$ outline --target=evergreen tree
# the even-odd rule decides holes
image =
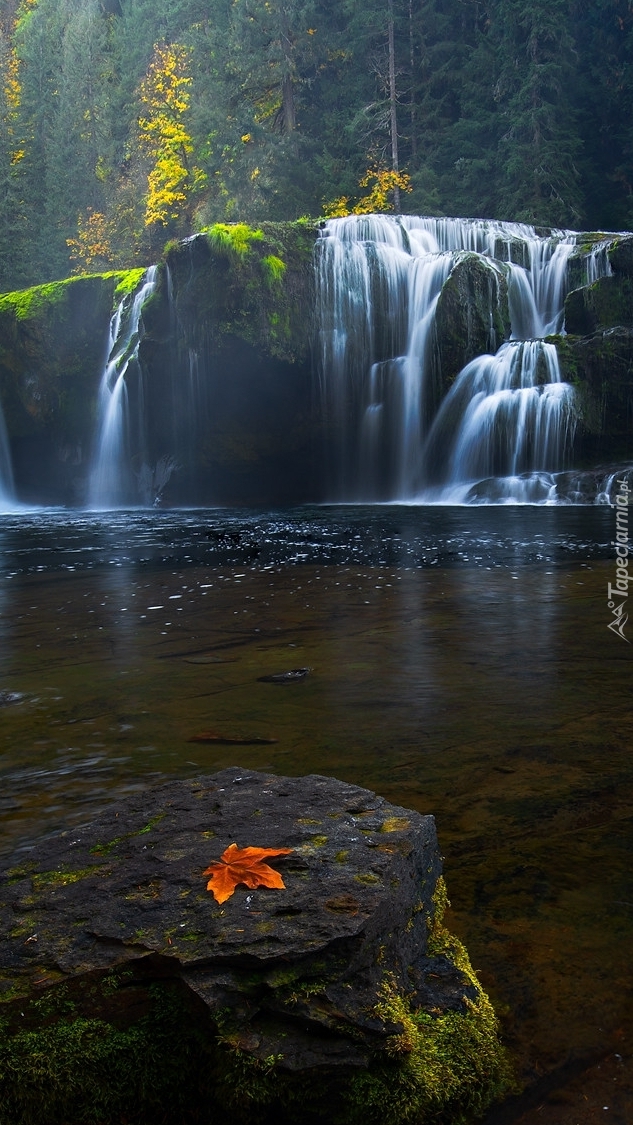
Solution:
[[[503,126],[498,146],[498,217],[557,225],[576,225],[581,221],[583,206],[578,163],[581,148],[572,97],[575,55],[569,0],[533,0],[528,6],[521,0],[496,0],[494,14],[496,29],[498,76],[494,92]]]

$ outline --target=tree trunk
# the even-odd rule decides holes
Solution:
[[[416,130],[417,126],[416,117],[416,108],[414,88],[414,62],[415,64],[414,49],[413,12],[413,0],[409,0],[408,7],[409,35],[410,79],[411,83],[410,94],[410,114],[411,136],[411,157],[414,162],[417,155],[417,139]]]
[[[296,126],[296,114],[293,85],[291,76],[287,76],[283,79],[282,90],[282,129],[284,133],[289,133],[293,132]]]
[[[394,172],[399,172],[397,117],[396,84],[394,25],[393,0],[388,0],[388,38],[389,60],[389,88],[390,110],[390,121],[392,168]],[[400,211],[400,192],[397,185],[394,189],[394,209],[398,214]]]

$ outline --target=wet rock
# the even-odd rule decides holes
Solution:
[[[4,691],[0,691],[0,707],[10,706],[20,702],[25,698],[24,693],[2,690]]]
[[[510,333],[506,268],[475,253],[463,253],[445,283],[439,296],[436,313],[436,334],[443,391],[450,386],[461,369],[471,360],[484,353],[494,354]]]
[[[312,669],[305,667],[282,672],[258,677],[258,682],[263,682],[279,684],[289,684],[299,682],[306,678]]]
[[[633,277],[633,235],[627,235],[626,234],[615,239],[609,251],[609,260],[614,271],[618,274],[624,274],[629,277]]]
[[[485,1106],[503,1086],[506,1074],[494,1016],[460,945],[444,928],[441,868],[433,818],[394,805],[367,790],[324,777],[284,778],[235,768],[191,781],[168,783],[120,803],[87,827],[49,839],[0,876],[0,1016],[8,1029],[13,1065],[3,1071],[0,1049],[0,1104],[18,1106],[11,1125],[24,1121],[88,1121],[96,1092],[106,1085],[111,1102],[150,1120],[151,1098],[178,1057],[184,1070],[176,1086],[191,1081],[190,1100],[207,1106],[201,1120],[241,1121],[383,1121],[385,1114],[433,1106]],[[273,862],[285,881],[285,890],[239,887],[221,907],[207,891],[202,871],[231,845],[293,849]],[[66,1081],[69,1040],[85,1058],[86,1038],[102,1046],[108,1064],[87,1066],[85,1083]],[[143,1070],[112,1069],[112,1043],[122,1041],[130,1052],[151,1041],[152,1079]],[[46,1107],[38,1117],[39,1060],[43,1043],[53,1061]],[[177,1095],[173,1089],[161,1095],[164,1107]],[[163,1027],[166,1004],[170,1004],[167,1034]],[[183,1076],[195,1064],[195,1078]],[[120,1120],[100,1113],[99,1121]]]
[[[565,303],[565,328],[568,333],[578,335],[589,335],[599,328],[603,329],[620,326],[630,326],[633,322],[633,281],[628,277],[609,276],[601,278],[591,285],[574,290],[568,294]]]
[[[631,454],[631,421],[633,417],[633,327],[619,326],[584,336],[569,335],[554,338],[560,362],[562,378],[574,385],[579,418],[574,445],[576,465],[581,468],[608,461],[629,461]]]

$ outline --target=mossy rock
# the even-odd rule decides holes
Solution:
[[[562,378],[575,387],[578,423],[574,444],[574,464],[580,468],[588,468],[597,461],[627,460],[631,458],[631,434],[633,430],[633,327],[615,327],[584,336],[551,337],[557,348]]]
[[[220,347],[225,336],[236,337],[269,355],[291,363],[305,361],[309,354],[314,302],[313,251],[319,228],[313,223],[299,221],[292,223],[262,223],[255,229],[243,224],[218,224],[197,236],[169,249],[166,260],[172,279],[179,330],[188,346],[198,350],[209,344]]]
[[[441,377],[441,390],[445,392],[465,365],[477,356],[485,353],[494,354],[504,340],[510,337],[510,322],[508,304],[507,270],[501,265],[473,252],[461,253],[442,289],[438,300],[435,321],[435,330]]]
[[[218,1123],[225,1125],[397,1125],[476,1115],[508,1089],[511,1078],[495,1015],[460,942],[443,927],[445,896],[433,819],[394,805],[366,790],[323,777],[287,778],[231,768],[209,777],[163,785],[119,804],[75,837],[63,834],[32,850],[27,867],[21,862],[0,875],[0,1125],[90,1125]],[[233,840],[291,850],[273,861],[284,877],[282,889],[239,887],[219,905],[205,889],[205,868]]]
[[[629,278],[633,278],[633,235],[623,235],[615,239],[609,251],[609,259],[613,269],[616,274],[623,274]]]
[[[110,317],[118,300],[137,286],[143,269],[82,276],[0,295],[0,395],[13,457],[16,478],[25,497],[47,502],[77,501],[86,470],[93,430],[98,383],[104,362]]]
[[[605,276],[590,285],[574,290],[568,294],[565,303],[565,328],[571,335],[589,335],[597,330],[620,326],[633,326],[633,279],[625,276]]]

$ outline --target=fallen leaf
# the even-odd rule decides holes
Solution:
[[[266,857],[290,854],[294,850],[289,848],[272,849],[249,847],[240,849],[234,842],[224,851],[219,862],[210,865],[202,874],[211,876],[206,886],[218,903],[222,903],[232,896],[238,884],[243,884],[252,889],[262,886],[284,890],[285,886],[280,873],[261,861]]]

